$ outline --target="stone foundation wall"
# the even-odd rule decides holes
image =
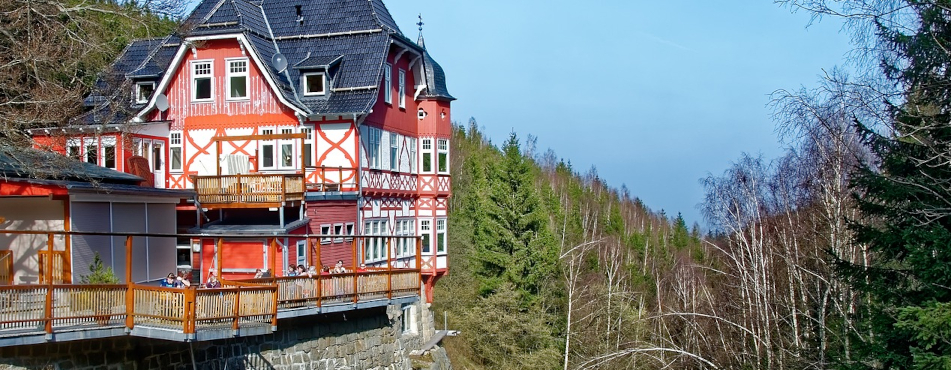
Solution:
[[[128,336],[103,339],[0,348],[0,369],[108,369],[112,370],[183,369],[235,370],[242,369],[294,370],[301,369],[412,369],[409,354],[432,336],[431,330],[424,330],[427,315],[430,329],[433,318],[426,304],[418,304],[415,312],[418,316],[416,333],[403,333],[403,313],[407,312],[396,306],[281,320],[275,333],[267,335],[196,343],[183,343]],[[447,369],[447,362],[433,368]]]

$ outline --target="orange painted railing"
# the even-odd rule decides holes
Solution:
[[[237,174],[239,175],[195,176],[195,190],[198,196],[198,201],[203,205],[216,206],[228,205],[235,206],[261,204],[268,205],[279,205],[287,202],[302,201],[304,196],[304,175],[298,174]]]

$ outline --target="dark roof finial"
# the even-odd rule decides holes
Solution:
[[[423,37],[422,32],[423,26],[424,24],[422,20],[421,14],[420,12],[418,16],[419,20],[416,24],[418,25],[419,34],[417,42],[417,44],[425,49],[425,46]]]

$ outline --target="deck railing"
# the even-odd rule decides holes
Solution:
[[[302,201],[304,196],[304,175],[300,174],[237,174],[239,175],[195,176],[195,190],[197,194],[199,203],[205,206],[218,207],[241,207],[258,206],[276,207],[291,202]]]
[[[98,285],[60,284],[0,286],[0,336],[42,332],[53,334],[57,332],[108,327],[144,327],[170,330],[184,334],[192,334],[208,329],[235,329],[276,325],[278,311],[419,295],[419,269],[379,269],[338,274],[322,274],[311,277],[284,277],[237,281],[223,281],[223,287],[211,289],[189,288],[170,288],[138,284],[102,284]]]

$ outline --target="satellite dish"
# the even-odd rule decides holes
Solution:
[[[155,107],[159,110],[163,112],[165,112],[169,107],[169,103],[166,95],[164,94],[160,94],[156,96],[155,103]]]
[[[284,72],[287,67],[287,60],[284,55],[280,53],[276,53],[272,58],[272,65],[278,73]]]

